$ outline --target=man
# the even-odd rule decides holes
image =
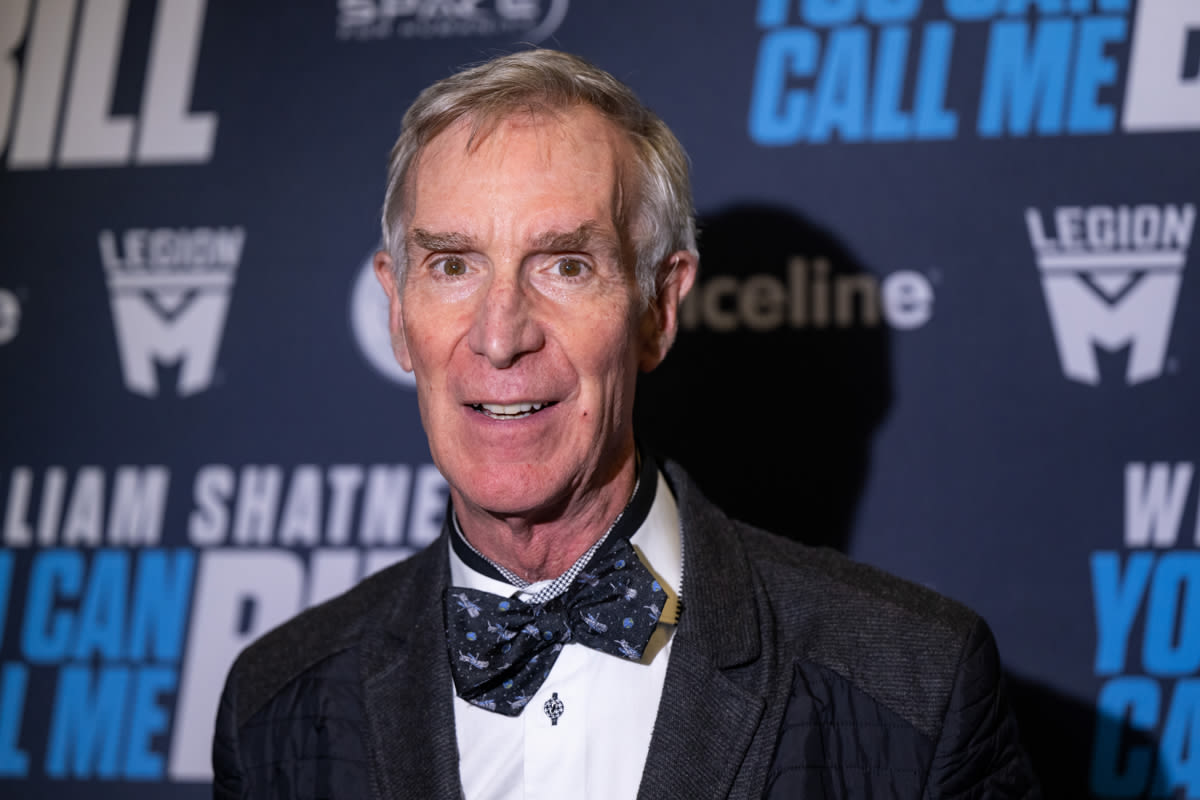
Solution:
[[[270,633],[238,658],[222,698],[214,747],[216,797],[478,798],[567,797],[1025,797],[1037,793],[1000,691],[998,661],[990,633],[978,617],[952,602],[826,551],[813,551],[729,520],[700,496],[683,471],[637,450],[631,418],[636,375],[660,363],[675,337],[678,304],[694,280],[698,263],[685,155],[671,132],[616,79],[570,55],[536,50],[496,59],[427,88],[409,111],[391,158],[383,221],[385,247],[374,264],[389,301],[395,356],[416,378],[420,410],[435,462],[450,484],[451,504],[443,536],[424,551]]]

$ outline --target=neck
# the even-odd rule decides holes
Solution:
[[[479,553],[531,583],[555,578],[567,571],[583,554],[603,536],[628,503],[636,482],[636,460],[631,456],[608,482],[594,490],[572,498],[562,513],[506,515],[493,513],[473,506],[457,491],[451,490],[452,501],[459,524],[466,539]]]

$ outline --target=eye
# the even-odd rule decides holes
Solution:
[[[569,278],[577,278],[582,276],[588,267],[580,260],[569,258],[559,259],[555,266],[559,275]]]
[[[454,277],[465,275],[467,271],[467,266],[461,258],[455,257],[448,257],[440,259],[434,263],[433,268],[437,271],[447,276]]]

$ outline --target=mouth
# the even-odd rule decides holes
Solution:
[[[503,420],[515,420],[531,416],[556,404],[557,400],[537,403],[497,404],[489,403],[469,404],[472,409],[492,419]]]

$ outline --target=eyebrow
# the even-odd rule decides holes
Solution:
[[[573,230],[564,232],[556,231],[548,231],[534,237],[533,245],[539,250],[550,252],[586,252],[594,245],[602,248],[612,255],[619,255],[619,247],[611,237],[601,232],[598,225],[590,220],[583,223]]]
[[[473,238],[465,234],[450,232],[432,232],[419,228],[413,228],[408,238],[410,243],[430,252],[460,252],[472,249],[473,243]]]
[[[571,231],[547,231],[534,236],[532,244],[535,249],[545,252],[586,252],[593,246],[601,247],[611,255],[618,256],[621,249],[611,236],[601,232],[595,221],[587,220]],[[413,228],[408,238],[409,243],[430,252],[461,252],[473,250],[476,244],[470,235],[456,232],[433,232],[420,228]]]

